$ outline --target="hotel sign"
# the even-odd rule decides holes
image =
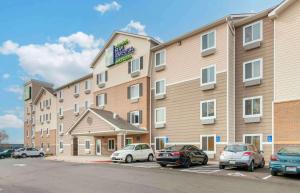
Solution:
[[[133,46],[129,46],[128,48],[129,40],[127,39],[111,47],[106,50],[106,61],[107,67],[124,62],[132,59],[132,54],[134,53],[135,49]]]

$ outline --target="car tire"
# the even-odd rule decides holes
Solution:
[[[225,165],[219,165],[219,169],[225,169]]]
[[[263,158],[259,166],[260,168],[264,168],[265,164],[265,160]]]
[[[252,160],[250,164],[248,167],[248,171],[250,172],[254,172],[254,162]]]
[[[28,156],[26,154],[22,154],[21,156],[22,158],[26,158]]]
[[[40,157],[44,157],[45,156],[44,153],[40,153],[39,156]]]
[[[162,167],[166,167],[167,165],[168,164],[160,163],[158,164]]]
[[[4,156],[2,155],[1,154],[0,159],[4,159]]]
[[[149,162],[153,162],[154,158],[153,154],[149,154],[148,159]]]
[[[190,158],[187,158],[183,166],[185,167],[183,168],[189,168],[191,166],[191,162]]]
[[[132,163],[133,159],[134,158],[130,155],[127,155],[125,159],[125,162],[128,163]]]
[[[271,171],[271,175],[273,176],[277,176],[278,174],[276,171],[272,170]]]
[[[203,161],[202,164],[203,165],[207,165],[208,161],[208,157],[206,156]]]

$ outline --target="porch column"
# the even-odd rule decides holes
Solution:
[[[120,134],[117,134],[117,149],[119,150],[123,148],[124,146],[124,136],[121,132]]]

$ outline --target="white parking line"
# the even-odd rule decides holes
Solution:
[[[19,167],[23,167],[27,165],[25,164],[14,164],[13,166]]]
[[[229,173],[226,175],[231,176],[235,176],[242,177],[246,176],[246,175],[239,172],[235,172],[233,173]]]
[[[270,179],[268,178],[272,177],[272,175],[269,175],[261,179],[265,180]]]

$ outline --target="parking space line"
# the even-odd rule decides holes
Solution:
[[[272,175],[269,175],[261,179],[265,180],[270,179],[268,178],[272,177]]]

